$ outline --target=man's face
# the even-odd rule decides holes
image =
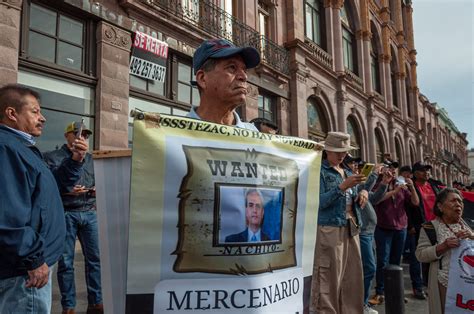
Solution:
[[[75,140],[76,139],[76,135],[74,131],[70,131],[72,132],[65,133],[65,136],[68,146],[71,147]],[[86,140],[90,137],[90,134],[85,131],[84,130],[80,136]]]
[[[354,174],[358,174],[359,172],[358,163],[354,161],[353,161],[349,163],[348,164],[349,168],[351,169]]]
[[[24,132],[36,137],[39,137],[42,133],[43,127],[46,120],[40,111],[40,105],[37,99],[30,95],[24,96],[25,103],[18,112],[15,110],[14,114],[16,121],[14,121],[16,129]]]
[[[236,107],[246,102],[247,86],[247,68],[241,56],[233,56],[233,57],[217,60],[215,68],[207,73],[203,71],[203,75],[201,85],[204,95],[222,103],[227,103]]]
[[[405,179],[409,178],[407,179],[411,179],[411,177],[412,175],[410,171],[404,171],[400,173],[400,176],[404,177]]]
[[[415,171],[414,175],[416,180],[421,181],[428,181],[430,177],[430,171],[427,169],[423,170],[419,170]]]
[[[254,193],[249,193],[247,196],[246,219],[249,226],[250,227],[259,228],[261,224],[263,219],[264,211],[262,200],[258,193],[252,192]]]

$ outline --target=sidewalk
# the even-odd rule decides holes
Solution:
[[[404,279],[404,289],[405,287],[404,294],[408,301],[405,305],[405,314],[428,314],[428,300],[419,300],[414,298],[413,295],[410,278],[409,271],[409,264],[402,264],[404,272],[403,281]],[[374,307],[372,307],[376,310],[381,314],[385,314],[385,303]],[[376,292],[374,290],[371,295],[372,295]]]
[[[87,296],[85,280],[84,258],[78,241],[76,241],[75,256],[75,260],[74,264],[75,270],[76,300],[76,314],[86,314],[87,306]],[[60,300],[61,299],[56,275],[57,265],[52,277],[52,285],[53,283],[52,292],[53,298],[51,314],[61,314],[62,309],[61,305]]]
[[[84,273],[84,260],[79,242],[76,242],[75,267],[76,291],[76,299],[77,303],[76,310],[76,314],[85,314],[87,307],[87,295]],[[415,299],[412,294],[412,291],[408,264],[402,264],[404,271],[404,278],[405,296],[408,300],[408,302],[405,306],[405,314],[424,314],[428,313],[428,301]],[[57,281],[56,272],[53,275],[53,297],[52,314],[61,314],[60,296]],[[385,314],[385,303],[374,307],[380,314]]]

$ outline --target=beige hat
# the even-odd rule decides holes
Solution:
[[[351,150],[358,149],[357,148],[350,145],[350,135],[346,133],[338,132],[328,132],[325,142],[322,142],[325,146],[324,150],[334,152],[346,152]]]

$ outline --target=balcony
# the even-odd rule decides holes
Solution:
[[[305,38],[305,43],[309,48],[312,54],[317,61],[328,69],[332,70],[332,64],[333,60],[332,56],[325,51],[316,44],[309,39]]]
[[[210,37],[221,38],[226,38],[237,46],[250,46],[255,48],[260,52],[262,62],[271,68],[284,74],[289,76],[289,54],[287,50],[270,40],[217,6],[205,0],[181,1],[183,0],[137,0],[140,2],[160,11],[164,11],[191,25],[192,25],[208,33]]]

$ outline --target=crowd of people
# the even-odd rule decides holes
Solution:
[[[372,306],[384,303],[384,269],[388,264],[401,265],[403,253],[407,250],[411,283],[414,297],[421,300],[428,298],[424,287],[428,287],[430,313],[444,313],[445,302],[451,249],[459,246],[461,239],[474,239],[474,233],[463,219],[463,203],[460,189],[446,187],[438,181],[430,177],[431,166],[418,161],[412,166],[403,166],[399,168],[399,163],[386,156],[384,162],[376,166],[371,174],[366,177],[360,175],[364,162],[347,154],[355,148],[350,146],[350,135],[339,132],[329,132],[326,139],[321,170],[320,199],[313,279],[311,312],[321,313],[378,313]],[[425,230],[434,230],[434,240],[430,241]],[[375,295],[369,297],[375,272]],[[354,224],[359,230],[354,232]]]
[[[388,264],[400,265],[403,252],[407,247],[414,297],[421,299],[427,298],[423,286],[429,286],[430,313],[442,313],[447,283],[447,274],[450,250],[467,238],[474,239],[474,233],[462,219],[462,200],[458,189],[446,188],[430,178],[430,166],[421,162],[402,167],[388,156],[367,176],[359,172],[364,162],[347,154],[352,150],[349,133],[329,132],[326,139],[321,168],[317,235],[311,295],[310,313],[377,313],[371,306],[384,302],[383,268]],[[64,135],[67,143],[57,150],[43,154],[35,147],[35,138],[41,135],[46,120],[41,113],[39,94],[30,89],[14,84],[0,88],[0,185],[5,188],[0,197],[0,313],[49,313],[51,309],[51,269],[57,265],[63,313],[73,313],[76,302],[73,266],[76,238],[80,241],[85,258],[89,313],[103,313],[98,242],[94,174],[87,139],[93,133],[81,122],[73,122],[66,126]],[[235,109],[246,101],[247,89],[247,70],[258,65],[261,60],[258,51],[250,47],[237,47],[225,39],[205,40],[194,54],[193,67],[200,96],[200,106],[192,107],[188,117],[262,132],[277,133],[279,127],[267,119],[259,118],[249,123],[241,120]],[[424,272],[419,262],[430,263],[431,267]],[[375,294],[370,297],[371,285],[375,276]],[[427,230],[435,230],[435,242],[431,242],[433,232]],[[457,184],[457,188],[468,189]]]

